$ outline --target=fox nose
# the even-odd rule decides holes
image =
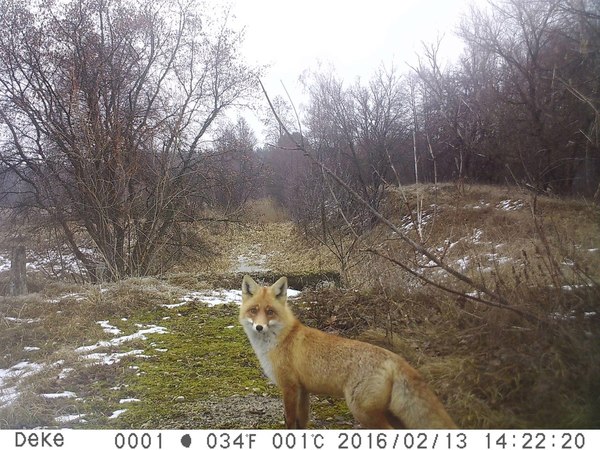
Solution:
[[[263,330],[263,326],[261,325],[256,325],[255,329],[259,332],[261,332]]]

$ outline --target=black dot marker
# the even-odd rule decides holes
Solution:
[[[191,437],[189,434],[185,434],[181,439],[181,443],[184,447],[189,448],[191,445]]]

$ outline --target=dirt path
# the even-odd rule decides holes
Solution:
[[[303,238],[292,222],[278,222],[261,224],[230,224],[225,227],[218,228],[207,231],[209,247],[216,249],[219,255],[210,259],[210,263],[207,267],[204,261],[183,265],[177,269],[184,272],[210,272],[221,275],[225,273],[239,273],[269,271],[282,274],[303,272],[307,273],[330,270],[335,270],[336,266],[327,250]]]

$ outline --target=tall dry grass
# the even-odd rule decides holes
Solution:
[[[362,294],[351,291],[316,292],[304,297],[310,306],[305,318],[317,326],[379,343],[403,355],[421,370],[461,426],[471,428],[581,428],[600,427],[600,249],[600,209],[584,201],[535,197],[514,188],[467,186],[459,190],[454,185],[428,186],[405,187],[403,192],[389,190],[382,210],[412,238],[440,256],[444,262],[497,293],[511,306],[528,314],[523,315],[482,304],[435,288],[385,259],[374,256],[367,250],[374,248],[387,253],[436,283],[484,299],[485,295],[430,264],[385,227],[377,226],[362,238],[358,251],[362,260],[351,272],[352,287]]]

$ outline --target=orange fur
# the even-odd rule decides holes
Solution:
[[[309,418],[309,393],[344,397],[352,414],[366,428],[457,428],[440,401],[428,387],[420,374],[398,355],[385,349],[363,342],[329,334],[302,324],[297,320],[287,305],[287,280],[284,276],[270,287],[260,286],[246,274],[242,283],[242,302],[239,318],[267,376],[281,388],[283,395],[286,426],[290,428],[305,428]]]

